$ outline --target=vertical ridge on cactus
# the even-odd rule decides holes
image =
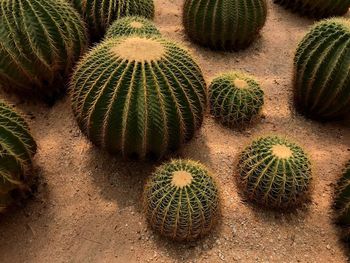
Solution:
[[[318,23],[304,38],[299,45],[297,49],[294,61],[294,93],[297,109],[306,116],[316,119],[333,119],[342,117],[350,112],[350,29],[350,25],[349,21],[342,19],[329,19]]]
[[[188,53],[176,44],[157,36],[130,36],[109,39],[98,45],[81,60],[72,78],[71,85],[72,108],[81,130],[89,137],[91,141],[113,153],[120,153],[125,157],[134,157],[142,159],[146,157],[159,158],[169,151],[179,148],[181,144],[191,139],[196,131],[201,125],[205,111],[207,100],[206,85],[201,70]]]
[[[299,12],[301,14],[317,18],[322,18],[334,16],[339,16],[343,15],[347,13],[350,6],[350,0],[274,0],[274,2],[283,6],[290,9],[295,12]]]
[[[20,191],[25,190],[28,186],[27,184],[30,180],[32,169],[32,158],[36,151],[36,144],[30,133],[27,125],[24,119],[17,113],[11,109],[8,105],[1,101],[0,102],[0,213],[2,212],[14,201],[13,196],[14,191]]]
[[[310,162],[308,158],[301,147],[283,138],[275,136],[268,136],[253,141],[241,154],[239,158],[238,169],[238,174],[240,183],[244,191],[249,199],[255,202],[271,208],[279,208],[294,207],[303,201],[307,199],[310,185],[312,179],[311,166]]]
[[[197,162],[189,160],[174,160],[159,167],[148,181],[145,187],[144,194],[144,207],[147,220],[152,228],[162,235],[177,241],[193,240],[201,237],[205,235],[212,229],[218,218],[219,214],[219,193],[215,182],[205,166]]]
[[[151,19],[154,17],[154,4],[153,0],[70,0],[74,6],[80,13],[83,17],[88,25],[91,34],[94,39],[100,38],[106,31],[109,26],[116,20],[122,17],[127,16],[139,16]]]
[[[266,0],[223,0],[219,1],[215,0],[186,0],[183,11],[183,22],[186,32],[191,39],[200,44],[214,49],[235,50],[245,48],[255,39],[258,33],[265,23],[267,14],[267,7]]]
[[[336,192],[335,197],[334,206],[336,210],[336,219],[339,224],[347,226],[350,226],[350,160],[346,166],[344,173],[338,181],[336,188]]]
[[[138,35],[154,35],[161,36],[160,32],[151,20],[142,17],[134,16],[129,16],[117,20],[109,27],[106,33],[106,38],[121,36]]]
[[[229,72],[221,75],[213,80],[209,88],[209,97],[211,113],[225,125],[232,128],[236,126],[245,124],[253,120],[260,112],[264,103],[264,93],[261,89],[259,84],[252,78],[242,73],[236,72]]]
[[[4,0],[0,2],[0,84],[6,89],[10,91],[15,91],[42,96],[50,96],[56,93],[63,85],[63,78],[69,74],[75,62],[85,50],[87,45],[87,38],[84,24],[78,13],[72,8],[70,4],[62,0]]]

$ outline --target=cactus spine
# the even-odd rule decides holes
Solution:
[[[81,60],[73,76],[71,84],[72,106],[75,116],[82,131],[95,143],[113,153],[120,153],[125,157],[136,157],[142,159],[146,156],[160,158],[167,152],[179,148],[182,143],[191,139],[196,131],[201,125],[206,106],[207,98],[206,85],[200,69],[187,52],[174,43],[157,36],[128,36],[130,37],[111,38],[98,45]]]
[[[301,13],[301,14],[317,18],[322,18],[334,16],[339,16],[343,15],[348,12],[350,5],[350,0],[274,0],[274,2],[286,7],[293,11]]]
[[[6,89],[38,95],[49,96],[55,93],[60,87],[64,86],[63,79],[70,71],[74,63],[85,50],[87,45],[87,38],[84,24],[78,13],[72,8],[70,4],[62,0],[2,0],[0,3],[0,84]]]
[[[159,167],[150,179],[146,185],[144,193],[144,204],[146,217],[151,227],[162,235],[178,241],[191,240],[201,237],[208,233],[212,228],[217,220],[219,212],[219,196],[217,187],[215,182],[206,168],[202,165],[196,162],[188,160],[174,160]]]
[[[240,182],[243,189],[249,199],[255,202],[271,208],[276,208],[293,207],[297,205],[308,197],[309,186],[312,179],[311,168],[311,163],[301,147],[283,138],[275,136],[270,136],[254,140],[252,144],[245,149],[240,156],[238,165],[239,177]]]
[[[253,120],[260,112],[264,103],[264,93],[261,89],[259,84],[252,78],[242,73],[236,72],[232,72],[221,75],[213,80],[209,88],[209,96],[211,112],[213,116],[229,127],[234,127],[238,125],[242,125]]]
[[[339,180],[336,189],[336,195],[334,205],[337,215],[336,214],[337,220],[337,222],[342,225],[349,226],[350,226],[350,162],[349,162],[346,167],[344,173],[340,179]]]
[[[296,104],[299,111],[309,117],[317,119],[332,119],[341,117],[350,112],[350,23],[342,19],[330,19],[318,23],[304,38],[299,45],[295,55],[294,66],[294,91]]]
[[[185,29],[189,37],[199,44],[210,47],[214,49],[235,50],[247,47],[256,37],[261,28],[265,25],[267,10],[266,0],[223,0],[219,1],[215,0],[186,0],[183,11],[183,21]]]
[[[141,17],[133,16],[128,16],[130,17],[125,17],[117,20],[111,25],[107,31],[106,36],[106,38],[116,37],[120,36],[139,35],[156,35],[160,36],[161,35],[159,31],[153,23],[153,22],[145,18]]]
[[[36,144],[29,132],[28,126],[27,125],[23,118],[14,111],[6,104],[0,100],[0,213],[4,211],[14,200],[14,193],[28,188],[27,184],[30,180],[30,177],[32,173],[32,158],[36,151]]]
[[[109,26],[116,20],[122,17],[127,16],[140,16],[151,19],[154,17],[154,4],[153,0],[70,0],[83,17],[88,25],[91,36],[96,40],[100,38],[106,31]]]

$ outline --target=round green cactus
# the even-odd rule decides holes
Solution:
[[[168,151],[177,149],[183,143],[191,139],[196,131],[201,125],[205,111],[207,100],[206,85],[200,69],[187,52],[174,43],[157,36],[128,36],[130,37],[111,38],[98,45],[81,60],[73,76],[71,84],[72,102],[72,107],[81,130],[96,144],[113,153],[120,153],[125,157],[145,158],[143,157],[160,158]]]
[[[148,19],[141,17],[135,16],[131,16],[129,17],[125,17],[117,20],[111,25],[107,31],[106,36],[106,38],[116,37],[120,36],[139,35],[154,35],[161,36],[160,32],[156,27],[153,22]]]
[[[306,200],[308,196],[310,183],[312,179],[311,166],[310,162],[308,158],[301,147],[283,138],[275,136],[271,136],[254,140],[251,145],[246,148],[240,156],[238,165],[239,177],[240,182],[243,189],[249,199],[257,203],[273,208],[293,207],[297,205],[302,201]]]
[[[261,89],[259,84],[252,78],[244,74],[237,72],[233,72],[224,74],[214,79],[209,88],[209,97],[211,112],[215,118],[219,119],[223,124],[232,127],[244,124],[250,121],[259,114],[264,103],[264,93]]]
[[[350,112],[350,22],[342,19],[330,19],[318,23],[304,38],[299,45],[295,55],[294,66],[294,92],[297,109],[302,113],[311,118],[327,120],[342,117]]]
[[[74,6],[80,13],[84,18],[88,25],[90,32],[91,36],[96,40],[100,38],[106,31],[109,26],[116,20],[122,17],[127,16],[140,16],[151,19],[154,17],[154,4],[153,0],[70,0]]]
[[[334,205],[337,215],[336,214],[337,220],[337,222],[342,225],[345,225],[350,226],[350,162],[349,162],[346,167],[344,173],[340,179],[338,181],[336,189],[336,195]]]
[[[14,200],[14,193],[20,191],[27,190],[32,171],[32,158],[36,151],[36,144],[29,132],[28,126],[23,118],[4,102],[0,101],[0,213],[6,209]]]
[[[151,227],[162,235],[178,241],[193,240],[207,234],[212,228],[216,222],[219,214],[219,196],[217,187],[215,182],[206,168],[202,165],[196,162],[188,160],[174,160],[161,166],[160,166],[146,184],[144,194],[144,205],[146,217]]]
[[[224,0],[220,1],[214,0],[204,0],[200,1],[194,0],[186,0],[183,11],[183,23],[188,36],[196,42],[200,44],[214,49],[235,50],[245,48],[255,39],[259,31],[264,25],[266,20],[267,10],[266,0]]]
[[[14,91],[46,97],[53,95],[64,86],[63,80],[70,72],[75,62],[85,50],[87,46],[87,37],[84,23],[77,12],[70,5],[63,0],[2,0],[0,3],[0,86],[10,91]]]
[[[317,18],[321,18],[335,16],[339,16],[343,15],[348,12],[350,5],[350,0],[274,0],[274,2],[286,7],[293,11],[301,13],[301,14]]]

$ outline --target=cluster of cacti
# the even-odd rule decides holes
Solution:
[[[7,208],[14,200],[15,191],[19,191],[26,190],[28,187],[27,183],[29,183],[32,171],[32,158],[36,151],[36,144],[29,132],[28,127],[24,119],[6,104],[0,100],[0,212]]]
[[[259,84],[252,78],[242,73],[236,72],[232,72],[221,75],[213,80],[209,88],[209,97],[211,112],[213,116],[229,127],[233,127],[244,124],[250,121],[259,114],[264,103],[264,93],[261,89]]]
[[[6,89],[11,91],[13,90],[30,94],[49,96],[57,92],[57,89],[64,87],[64,78],[69,73],[77,59],[85,51],[87,44],[87,36],[83,20],[70,4],[62,0],[2,0],[0,3],[0,84]]]
[[[144,194],[144,205],[146,217],[151,227],[162,235],[178,241],[191,240],[198,238],[206,234],[211,230],[218,218],[219,214],[219,193],[215,182],[206,168],[199,163],[188,160],[175,160],[160,166],[146,184]]]
[[[111,38],[98,45],[85,56],[78,65],[71,82],[72,106],[75,116],[82,131],[96,144],[101,146],[111,152],[119,152],[125,157],[145,158],[143,157],[159,158],[168,151],[177,149],[183,143],[192,138],[195,132],[201,125],[205,111],[207,100],[206,85],[200,69],[187,52],[176,44],[157,36],[131,36],[127,37]]]
[[[122,36],[137,35],[156,35],[160,36],[161,35],[159,31],[152,21],[146,18],[141,17],[137,16],[129,16],[117,20],[109,27],[106,33],[106,38]]]
[[[350,226],[350,162],[349,162],[346,167],[343,175],[342,176],[339,180],[336,189],[336,195],[335,199],[334,206],[336,210],[336,218],[338,223],[342,225],[349,226]]]
[[[214,0],[186,0],[183,11],[183,21],[185,29],[190,38],[200,44],[214,49],[235,50],[247,47],[256,37],[258,33],[265,23],[267,14],[267,7],[266,0],[224,0],[220,1]]]
[[[271,208],[279,208],[294,207],[308,198],[309,189],[312,178],[311,165],[309,160],[302,148],[286,139],[275,136],[269,136],[255,140],[241,153],[238,164],[239,178],[240,183],[244,191],[249,199],[255,202]]]
[[[340,117],[350,112],[350,22],[342,19],[330,19],[318,23],[304,38],[299,45],[295,56],[294,65],[294,89],[295,99],[298,110],[307,116],[318,119],[332,119]]]
[[[335,16],[339,16],[343,15],[348,12],[350,5],[350,0],[274,0],[274,2],[286,7],[296,12],[309,16],[317,18],[321,18]]]
[[[116,20],[122,17],[127,16],[140,16],[151,19],[154,17],[154,4],[153,0],[70,0],[83,17],[88,25],[91,36],[96,40],[102,36],[106,31],[109,26]]]

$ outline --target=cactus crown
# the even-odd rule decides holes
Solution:
[[[306,199],[310,183],[312,179],[310,161],[302,149],[294,143],[282,138],[275,136],[269,136],[254,141],[251,145],[246,148],[240,156],[238,165],[239,177],[242,187],[248,198],[256,202],[272,208],[288,207],[292,207],[298,204],[302,201]]]
[[[113,153],[121,153],[124,157],[141,158],[160,158],[166,153],[177,149],[185,142],[191,139],[197,129],[201,126],[207,101],[206,85],[200,69],[187,52],[176,44],[157,36],[139,36],[133,35],[128,37],[110,38],[98,45],[81,60],[73,76],[71,83],[72,105],[75,116],[82,131],[96,144]]]
[[[26,190],[26,185],[29,181],[32,170],[32,158],[36,151],[36,144],[29,132],[28,126],[27,125],[23,118],[14,111],[4,102],[0,101],[0,212],[2,211],[13,202],[13,192],[16,190]]]
[[[341,177],[338,181],[336,188],[336,193],[335,197],[334,206],[336,210],[336,219],[339,224],[350,226],[350,161],[349,161],[342,176]]]
[[[78,13],[66,1],[60,0],[1,0],[0,5],[0,83],[5,89],[12,91],[18,91],[45,97],[54,95],[62,86],[62,81],[70,72],[75,62],[85,50],[87,45],[87,37],[84,24]]]
[[[309,33],[304,38],[299,45],[294,60],[294,95],[298,110],[307,116],[316,119],[334,119],[344,116],[350,112],[350,76],[349,72],[350,66],[350,39],[349,24],[348,20],[336,18],[337,19],[330,19],[317,23]]]
[[[264,103],[264,93],[261,89],[259,84],[251,77],[239,72],[232,72],[221,75],[213,80],[209,88],[209,93],[211,114],[225,125],[232,127],[240,126],[251,121],[259,115]]]
[[[174,160],[159,167],[150,179],[146,185],[144,193],[144,204],[147,219],[153,229],[163,235],[176,240],[192,240],[202,236],[208,233],[217,219],[219,210],[219,200],[218,191],[216,184],[206,168],[202,165],[196,162],[188,160]]]
[[[153,23],[153,22],[145,18],[141,17],[133,16],[129,16],[131,17],[126,17],[116,20],[108,29],[106,34],[106,38],[121,36],[136,35],[156,35],[160,36],[161,35],[159,31]]]

